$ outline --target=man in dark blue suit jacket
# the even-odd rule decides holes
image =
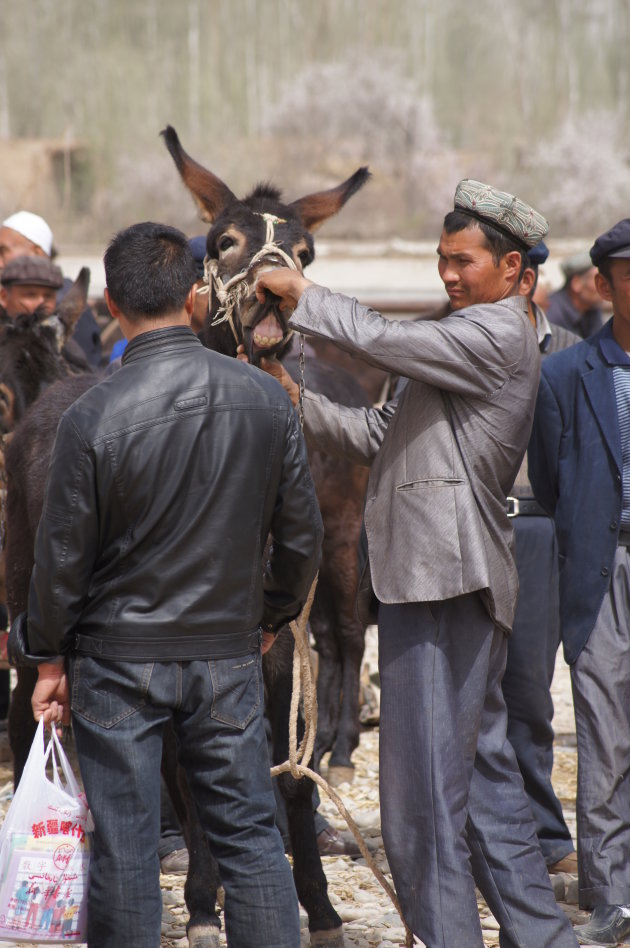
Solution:
[[[599,295],[613,304],[613,318],[594,337],[549,358],[543,366],[529,454],[529,475],[537,500],[555,517],[560,563],[560,608],[564,655],[571,668],[578,748],[577,816],[580,906],[593,910],[590,921],[574,930],[582,944],[617,945],[630,933],[630,665],[630,354],[630,217],[600,236],[590,251],[598,272],[596,279]]]

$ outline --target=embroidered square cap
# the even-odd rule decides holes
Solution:
[[[512,239],[526,252],[538,244],[548,233],[549,225],[545,218],[530,206],[515,196],[473,179],[464,179],[457,185],[454,201],[454,208],[492,227]]]
[[[603,234],[598,237],[590,250],[590,257],[594,266],[598,266],[601,261],[607,257],[616,258],[630,258],[630,217],[620,221]]]

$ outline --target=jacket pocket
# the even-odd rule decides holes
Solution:
[[[213,695],[211,711],[212,718],[230,726],[243,730],[255,715],[260,706],[262,698],[262,679],[261,654],[259,650],[235,658],[208,660],[213,689]]]
[[[466,482],[461,478],[427,478],[412,481],[397,485],[395,489],[398,491],[439,488],[455,486],[464,484]]]

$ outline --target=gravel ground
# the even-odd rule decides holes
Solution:
[[[346,857],[327,857],[324,861],[331,900],[344,922],[346,948],[393,948],[404,943],[404,929],[394,906],[363,860],[353,861]],[[375,849],[376,862],[387,875],[388,870],[380,833],[378,790],[378,726],[364,728],[354,759],[356,770],[354,781],[337,789],[365,837]],[[555,706],[556,749],[553,782],[564,807],[570,829],[575,836],[575,791],[577,766],[573,717],[568,670],[559,655],[553,687]],[[183,898],[183,876],[161,876],[164,907],[162,948],[188,948],[185,933],[186,913]],[[486,948],[498,947],[497,924],[480,897],[479,908]],[[4,814],[10,801],[11,779],[10,765],[0,763],[0,814]],[[369,629],[366,650],[366,671],[371,672],[376,669],[376,646],[375,629]],[[323,795],[321,809],[330,822],[340,829],[345,829],[333,803]],[[573,922],[586,920],[587,916],[578,911],[576,904],[560,903]],[[306,917],[302,912],[302,947],[309,944]],[[572,877],[565,877],[560,882],[569,884]]]

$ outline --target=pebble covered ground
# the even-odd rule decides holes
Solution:
[[[404,927],[392,903],[363,860],[352,861],[347,857],[325,857],[324,864],[331,900],[344,922],[346,948],[393,948],[404,944]],[[353,783],[343,783],[337,790],[375,854],[376,863],[387,875],[388,869],[381,839],[378,791],[378,726],[370,726],[362,731],[360,745],[353,757],[356,769]],[[564,808],[569,827],[575,836],[575,789],[577,765],[574,728],[568,670],[559,655],[553,689],[555,708],[556,749],[553,782]],[[185,933],[186,913],[183,897],[184,876],[162,875],[161,882],[164,905],[161,948],[187,948],[188,942]],[[498,926],[480,897],[479,908],[485,945],[489,948],[498,947]],[[4,814],[10,801],[11,785],[10,765],[4,762],[0,767],[0,815]],[[322,793],[321,810],[332,825],[343,830],[345,825],[332,802]],[[369,629],[365,657],[366,671],[372,673],[376,667],[376,638],[374,629]],[[585,921],[587,917],[574,903],[561,901],[561,905],[573,922]],[[560,897],[562,888],[570,899],[574,898],[575,880],[568,876],[556,880]],[[303,912],[301,948],[309,945],[306,917]],[[226,945],[224,934],[220,944]]]

